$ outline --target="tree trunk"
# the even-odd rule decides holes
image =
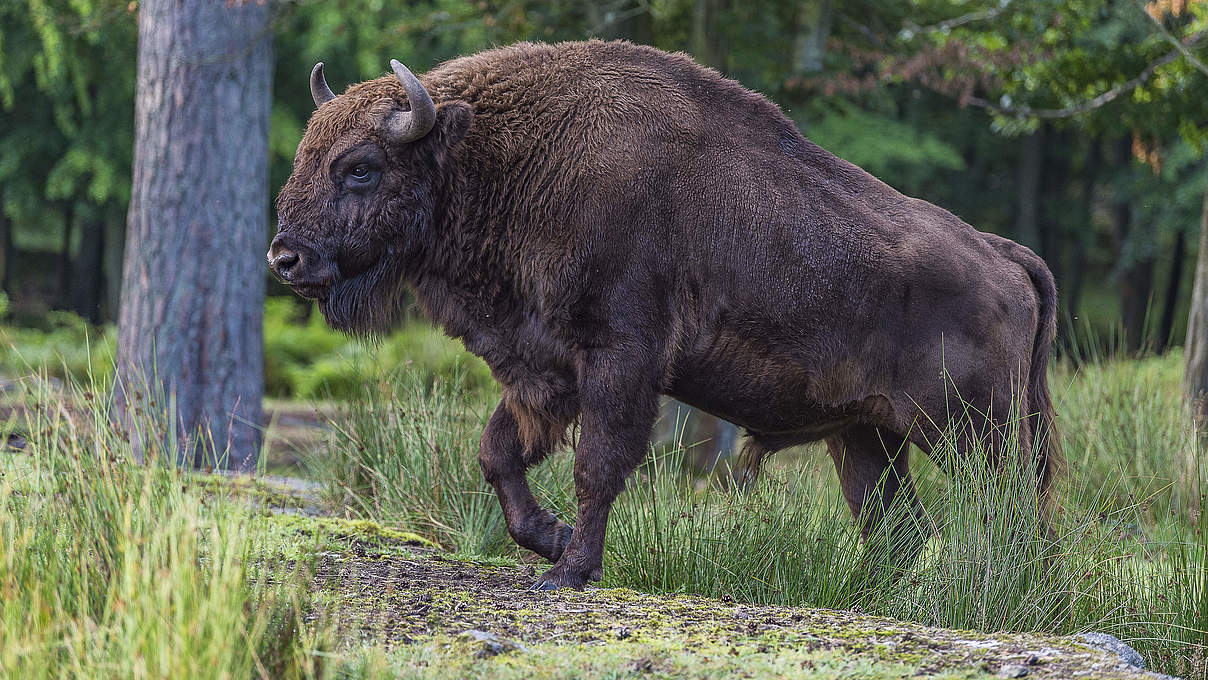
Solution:
[[[0,256],[0,289],[6,293],[10,293],[13,257],[12,226],[11,222],[6,215],[0,212],[0,248],[2,252]]]
[[[1040,204],[1038,223],[1039,254],[1046,260],[1060,289],[1065,284],[1067,269],[1066,245],[1069,241],[1068,212],[1064,207],[1067,203],[1070,174],[1070,158],[1073,152],[1069,131],[1057,131],[1047,122],[1041,129],[1044,136],[1044,145],[1040,172],[1041,186],[1039,194]]]
[[[642,44],[651,44],[653,40],[653,18],[648,5],[644,3],[631,7],[621,3],[616,3],[610,6],[599,3],[589,3],[587,7],[587,17],[590,24],[591,33],[597,37],[608,40],[617,39],[625,39]]]
[[[720,15],[724,11],[726,0],[694,0],[690,42],[693,55],[702,63],[724,72],[728,66],[727,52],[725,44],[723,31],[719,30]]]
[[[1200,228],[1200,240],[1194,279],[1192,299],[1189,314],[1185,351],[1184,396],[1191,408],[1197,432],[1203,436],[1208,429],[1208,389],[1208,188],[1205,188]]]
[[[76,220],[74,203],[69,202],[64,205],[64,212],[62,238],[62,249],[60,253],[58,291],[54,307],[61,309],[71,309],[71,301],[72,264],[71,249],[71,242]]]
[[[661,417],[654,434],[654,440],[662,444],[682,447],[686,453],[683,462],[686,471],[696,477],[706,477],[712,474],[719,465],[724,466],[737,453],[737,443],[740,435],[737,427],[729,422],[673,399],[665,399],[661,406]]]
[[[1064,306],[1066,317],[1058,329],[1064,328],[1064,344],[1077,353],[1082,352],[1075,342],[1078,330],[1074,325],[1075,319],[1079,313],[1079,306],[1085,278],[1088,244],[1079,242],[1073,244],[1067,276],[1063,288],[1065,295]],[[1075,238],[1082,239],[1088,234],[1093,234],[1093,203],[1102,156],[1102,146],[1100,138],[1096,137],[1091,140],[1087,158],[1083,169],[1082,194],[1079,213],[1082,218],[1082,229],[1073,233]]]
[[[147,0],[140,4],[134,162],[119,324],[118,376],[126,396],[121,405],[127,417],[145,379],[154,395],[161,390],[181,439],[197,447],[181,447],[177,463],[199,466],[214,462],[243,472],[255,469],[260,445],[262,378],[262,316],[267,219],[267,151],[272,59],[270,12],[266,3],[227,3],[210,0]]]
[[[1015,237],[1018,242],[1034,250],[1043,257],[1045,256],[1040,247],[1039,220],[1039,210],[1041,186],[1041,177],[1044,154],[1045,130],[1043,126],[1034,133],[1023,138],[1017,173],[1017,198],[1015,228]]]
[[[102,309],[103,293],[105,288],[103,264],[105,224],[98,220],[89,219],[84,223],[81,233],[79,251],[73,264],[70,305],[71,309],[91,323],[96,324],[102,322]]]
[[[1153,275],[1153,256],[1145,255],[1124,263],[1119,275],[1119,293],[1125,337],[1125,350],[1130,354],[1137,354],[1142,349],[1146,339],[1146,329]],[[1126,198],[1114,202],[1113,208],[1114,232],[1118,256],[1126,257],[1126,247],[1131,236],[1133,215],[1131,202]],[[1132,136],[1125,135],[1118,140],[1116,146],[1116,165],[1122,170],[1128,168],[1132,161]]]
[[[1164,354],[1172,341],[1174,322],[1181,289],[1181,283],[1186,255],[1186,239],[1185,232],[1180,230],[1176,236],[1170,269],[1165,289],[1164,302],[1157,338],[1155,351],[1160,354]]]
[[[795,37],[796,69],[803,73],[815,73],[823,70],[826,42],[830,29],[833,13],[833,0],[811,0],[801,3],[798,11]]]
[[[105,285],[103,307],[103,320],[107,322],[117,322],[119,313],[122,283],[122,274],[124,254],[125,226],[124,215],[118,216],[115,211],[107,211],[105,229],[103,263]]]

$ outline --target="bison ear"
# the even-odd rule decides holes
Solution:
[[[469,105],[460,101],[444,103],[437,110],[437,120],[436,125],[439,129],[442,145],[450,149],[458,144],[466,134],[472,122],[473,114]]]
[[[454,101],[441,104],[437,108],[436,122],[433,130],[428,137],[433,143],[437,162],[441,164],[461,141],[472,123],[473,114],[469,105],[461,101]]]

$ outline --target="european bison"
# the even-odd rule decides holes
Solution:
[[[519,44],[448,61],[420,78],[392,60],[394,74],[351,86],[338,97],[326,85],[321,62],[311,74],[315,110],[297,152],[292,175],[278,197],[279,231],[267,253],[270,268],[304,297],[316,298],[329,325],[351,333],[374,334],[390,330],[409,288],[433,320],[489,364],[504,393],[481,438],[480,467],[496,491],[514,541],[554,562],[534,588],[580,587],[600,577],[606,521],[612,503],[646,452],[660,394],[667,394],[740,425],[750,434],[746,459],[754,461],[779,448],[825,439],[840,475],[843,494],[867,533],[896,495],[918,508],[907,464],[909,442],[928,452],[946,434],[995,456],[1014,405],[1022,408],[1019,449],[1031,459],[1044,500],[1057,453],[1049,434],[1054,416],[1045,371],[1055,330],[1055,286],[1046,264],[1026,247],[976,230],[941,208],[906,196],[815,145],[770,101],[686,57],[631,43],[591,41],[554,44]],[[560,444],[575,419],[582,423],[573,462],[578,516],[573,530],[535,502],[525,472]],[[973,409],[953,408],[958,396]]]

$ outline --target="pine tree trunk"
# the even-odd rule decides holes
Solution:
[[[1137,354],[1144,348],[1147,338],[1147,326],[1152,287],[1154,260],[1152,256],[1147,255],[1140,257],[1134,257],[1125,263],[1120,273],[1119,288],[1121,311],[1125,337],[1125,350],[1131,355]],[[1117,255],[1123,259],[1133,230],[1133,206],[1127,198],[1115,201],[1112,208]],[[1118,167],[1122,169],[1128,168],[1132,161],[1132,137],[1125,134],[1116,141],[1116,159]]]
[[[105,288],[103,295],[103,321],[108,322],[117,322],[120,306],[126,225],[125,214],[113,209],[106,211],[103,262]]]
[[[1015,226],[1015,240],[1035,251],[1043,257],[1039,228],[1039,221],[1041,186],[1041,179],[1044,157],[1045,129],[1043,126],[1034,133],[1021,139],[1021,153],[1017,170],[1017,200]]]
[[[191,460],[182,448],[179,465],[209,465],[210,455],[230,457],[218,462],[237,470],[254,470],[259,452],[262,390],[262,315],[267,217],[267,150],[272,60],[270,13],[265,2],[229,3],[212,0],[147,0],[140,4],[135,151],[119,320],[118,374],[130,405],[144,378],[172,404],[179,437],[197,445]]]
[[[58,275],[59,273],[58,290],[55,302],[55,307],[61,309],[71,309],[72,262],[71,251],[72,236],[75,228],[76,218],[75,204],[70,202],[65,205],[64,212],[62,238],[62,249],[60,253]]]
[[[692,53],[700,63],[716,68],[724,73],[728,67],[728,58],[723,31],[718,29],[722,19],[721,15],[725,11],[728,0],[695,0],[693,7],[690,43]]]
[[[102,305],[105,286],[103,266],[104,240],[106,225],[97,219],[90,219],[85,221],[81,229],[79,249],[72,268],[72,277],[70,305],[72,310],[90,322],[96,324],[102,322]]]
[[[1094,234],[1093,213],[1093,206],[1102,154],[1102,143],[1099,137],[1093,137],[1090,143],[1087,160],[1084,165],[1082,177],[1082,193],[1079,212],[1082,219],[1082,228],[1071,235],[1078,240],[1072,244],[1068,275],[1062,280],[1065,299],[1060,308],[1066,310],[1059,327],[1063,335],[1063,344],[1080,354],[1082,350],[1077,344],[1078,330],[1075,320],[1078,316],[1086,269],[1088,245],[1084,240],[1086,234]]]
[[[1157,345],[1155,351],[1160,354],[1164,354],[1173,340],[1173,332],[1176,312],[1181,292],[1181,284],[1186,256],[1186,235],[1184,231],[1179,231],[1176,236],[1172,257],[1171,266],[1168,274],[1164,297],[1164,304],[1157,337]]]
[[[1203,435],[1208,431],[1208,189],[1206,189],[1202,208],[1199,250],[1195,272],[1192,298],[1189,314],[1185,351],[1184,396],[1191,407],[1197,431]]]
[[[12,264],[13,260],[12,225],[8,217],[0,212],[0,247],[2,251],[0,257],[0,290],[9,293],[12,273]]]
[[[833,13],[833,0],[811,0],[799,4],[794,40],[795,66],[797,71],[803,73],[815,73],[823,70],[826,42],[830,29]]]

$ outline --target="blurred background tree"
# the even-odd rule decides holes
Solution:
[[[157,401],[169,408],[168,417],[185,445],[174,451],[180,465],[223,467],[245,472],[256,471],[261,441],[263,379],[264,235],[267,227],[269,115],[273,49],[270,9],[262,1],[216,3],[211,0],[146,0],[138,9],[138,71],[135,104],[135,146],[120,304],[116,369],[120,387],[118,409],[124,416]]]
[[[943,206],[975,226],[1022,241],[1045,257],[1056,274],[1062,298],[1061,353],[1076,359],[1167,351],[1185,339],[1208,176],[1204,153],[1208,75],[1200,67],[1208,56],[1208,3],[1204,0],[873,0],[777,2],[772,0],[430,0],[402,3],[383,0],[278,0],[269,4],[276,47],[269,138],[271,194],[283,183],[312,106],[306,82],[312,64],[323,59],[333,88],[385,74],[390,57],[423,71],[442,60],[512,41],[624,38],[687,52],[778,102],[809,138],[903,191]],[[112,0],[15,0],[0,7],[0,265],[0,284],[11,298],[11,322],[44,325],[47,310],[70,309],[97,323],[114,319],[130,179],[136,27],[143,9],[138,2]],[[273,228],[271,205],[265,204],[265,244]],[[288,293],[270,281],[270,296]]]

